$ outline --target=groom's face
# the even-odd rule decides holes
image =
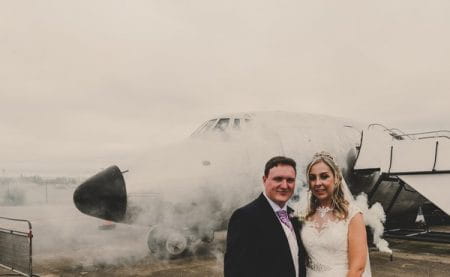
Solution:
[[[294,192],[295,186],[296,173],[293,167],[289,165],[281,165],[271,168],[267,176],[263,176],[263,180],[267,197],[276,203],[281,207],[288,201]]]

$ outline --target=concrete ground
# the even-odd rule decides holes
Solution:
[[[223,233],[212,246],[213,251],[199,250],[197,254],[178,259],[162,261],[150,256],[136,261],[129,260],[112,265],[106,264],[82,265],[74,259],[66,258],[57,258],[39,259],[33,266],[34,272],[40,276],[52,277],[61,276],[90,276],[94,277],[107,276],[120,276],[185,277],[203,276],[214,277],[223,276]],[[395,240],[389,240],[390,246],[393,251],[393,260],[389,254],[379,252],[374,249],[370,250],[371,265],[373,276],[450,276],[450,244]],[[0,270],[0,276],[9,272],[5,270]]]
[[[389,240],[390,246],[393,251],[392,261],[390,255],[376,251],[371,251],[370,254],[373,276],[450,276],[450,244],[437,243],[421,242],[401,240]]]
[[[52,277],[59,276],[90,276],[94,277],[107,276],[121,276],[184,277],[198,277],[202,276],[215,277],[223,276],[223,257],[220,253],[221,249],[216,248],[219,252],[212,253],[206,252],[199,255],[186,257],[174,260],[162,261],[150,256],[142,260],[134,262],[127,262],[115,265],[99,264],[88,266],[83,266],[77,263],[77,261],[65,258],[60,259],[42,260],[38,263],[34,263],[34,272],[40,276]],[[450,245],[448,244],[394,240],[390,240],[390,245],[394,252],[392,262],[390,255],[373,250],[370,251],[371,264],[373,276],[450,276]],[[9,272],[5,270],[0,270],[0,276]]]

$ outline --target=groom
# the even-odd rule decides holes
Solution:
[[[228,226],[226,251],[224,261],[224,271],[225,277],[297,277],[306,275],[304,249],[299,236],[300,227],[297,219],[289,217],[293,210],[285,205],[294,192],[296,175],[296,164],[294,160],[280,156],[271,158],[266,164],[263,177],[264,191],[256,200],[236,210],[231,217]]]

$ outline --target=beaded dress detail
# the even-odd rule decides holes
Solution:
[[[301,238],[308,254],[307,265],[307,277],[326,277],[331,276],[335,277],[346,276],[348,269],[348,259],[347,255],[348,243],[348,228],[351,218],[362,211],[358,207],[351,203],[349,207],[349,214],[347,219],[341,220],[335,217],[330,208],[323,208],[317,209],[316,213],[308,220],[304,221],[304,226],[301,231]],[[362,276],[371,276],[369,268]]]

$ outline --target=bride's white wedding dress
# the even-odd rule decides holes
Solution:
[[[318,209],[311,219],[305,221],[301,233],[301,238],[308,254],[307,265],[307,277],[346,277],[348,269],[348,228],[351,218],[362,211],[357,206],[351,203],[349,207],[349,217],[345,220],[339,220],[334,216],[330,210]],[[367,261],[365,271],[363,276],[371,276],[369,258],[367,255]]]

